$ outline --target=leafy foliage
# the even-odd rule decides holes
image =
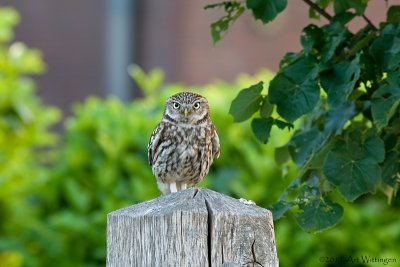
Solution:
[[[131,73],[137,83],[148,87],[142,89],[148,96],[125,105],[114,97],[105,100],[90,98],[84,103],[75,106],[73,117],[66,120],[65,139],[55,171],[54,184],[57,191],[53,200],[53,208],[48,217],[50,226],[60,243],[59,257],[65,259],[65,266],[78,265],[82,262],[98,266],[104,264],[105,254],[106,222],[106,214],[116,209],[159,196],[155,181],[147,162],[147,143],[153,129],[162,116],[165,99],[169,96],[182,90],[182,85],[163,85],[161,79],[159,83],[151,82],[158,71],[145,75],[136,65]],[[235,84],[222,83],[209,85],[196,91],[206,96],[213,108],[211,114],[220,135],[225,136],[220,158],[214,163],[210,173],[202,184],[226,194],[239,197],[244,195],[250,199],[254,199],[265,205],[273,202],[273,195],[264,195],[261,184],[274,183],[265,181],[265,176],[280,176],[279,168],[272,161],[259,168],[260,161],[264,156],[273,154],[272,148],[259,148],[256,140],[248,130],[248,126],[235,124],[229,117],[225,100],[227,95],[233,97],[232,87],[238,89],[251,80],[245,77],[244,80]],[[270,76],[268,72],[263,72],[257,79]],[[271,141],[276,142],[276,135]],[[66,254],[76,256],[72,258]],[[282,189],[283,185],[277,185]],[[246,149],[242,150],[243,145]]]
[[[12,27],[20,20],[16,10],[0,8],[0,266],[14,267],[27,266],[71,266],[105,266],[105,236],[106,214],[112,210],[158,196],[156,185],[146,161],[146,145],[152,129],[161,117],[164,100],[170,95],[182,89],[183,85],[163,84],[163,73],[158,69],[146,75],[137,65],[131,68],[131,74],[145,96],[126,105],[113,98],[104,100],[92,97],[75,106],[72,116],[65,121],[63,134],[51,133],[50,128],[59,120],[60,110],[41,103],[30,75],[42,73],[45,68],[39,51],[11,41],[13,34]],[[388,119],[383,122],[379,137],[370,126],[356,134],[357,128],[348,122],[351,117],[361,125],[365,124],[361,118],[356,118],[357,105],[347,103],[329,110],[323,95],[317,105],[319,114],[302,119],[288,144],[280,146],[290,138],[287,132],[279,129],[292,128],[292,123],[281,120],[269,98],[258,86],[255,115],[251,123],[236,124],[227,114],[229,109],[225,99],[235,97],[235,92],[252,84],[268,84],[272,77],[271,73],[263,71],[255,77],[241,76],[232,84],[217,82],[196,89],[208,98],[212,107],[212,115],[220,136],[224,137],[221,155],[202,185],[232,196],[251,199],[261,206],[271,205],[295,175],[293,168],[282,168],[286,177],[282,179],[282,170],[273,162],[273,147],[278,146],[274,157],[283,164],[291,155],[297,164],[308,162],[317,169],[308,169],[304,180],[295,179],[279,202],[274,203],[274,218],[282,216],[289,210],[299,210],[294,216],[295,221],[309,231],[318,231],[334,225],[342,214],[340,205],[346,210],[341,223],[335,228],[315,236],[297,230],[289,219],[276,222],[276,240],[282,266],[322,266],[316,255],[348,256],[349,252],[399,258],[400,223],[397,219],[399,198],[392,197],[393,210],[385,209],[385,199],[356,199],[354,205],[350,205],[339,196],[340,190],[334,190],[328,195],[320,195],[321,188],[326,191],[334,185],[317,175],[328,161],[322,161],[328,156],[337,152],[332,144],[353,143],[360,148],[344,155],[359,160],[358,155],[378,164],[381,171],[381,186],[389,196],[393,196],[397,185],[396,177],[400,167],[397,144],[400,121],[393,106],[393,114],[376,113]],[[395,72],[378,80],[381,92],[373,96],[374,102],[387,100],[396,107]],[[350,98],[366,91],[369,87],[350,93]],[[259,146],[256,138],[269,142],[270,146]],[[312,153],[319,153],[322,157],[308,161]],[[387,67],[395,70],[396,61],[392,60]],[[319,123],[310,123],[317,117]],[[375,120],[367,111],[366,116]],[[312,149],[305,149],[309,143]],[[249,126],[254,130],[254,137]]]
[[[210,25],[211,35],[214,44],[218,43],[222,38],[222,34],[226,34],[229,28],[243,13],[246,9],[242,2],[234,0],[235,1],[225,1],[220,3],[212,4],[208,5],[203,8],[207,9],[218,8],[223,7],[226,14],[222,17]],[[284,10],[287,4],[287,0],[270,0],[266,1],[262,0],[246,0],[246,7],[251,10],[255,18],[260,20],[265,23],[272,21],[280,12]]]
[[[387,203],[383,197],[377,195],[377,197],[360,200],[353,203],[339,202],[345,212],[342,214],[340,223],[333,228],[316,234],[309,234],[300,230],[289,218],[275,222],[275,235],[277,243],[277,247],[279,255],[286,255],[279,257],[280,265],[285,266],[309,266],[313,267],[328,266],[357,266],[356,263],[337,262],[336,259],[346,259],[350,256],[357,257],[361,260],[361,255],[373,255],[378,258],[398,258],[400,245],[395,241],[399,236],[400,223],[398,219],[398,206],[396,205],[388,209]],[[309,224],[303,227],[312,232],[315,228],[325,228],[324,224],[319,226],[318,223],[327,222],[331,219],[335,219],[334,214],[340,215],[340,212],[322,213],[326,216],[332,216],[327,218],[322,217],[313,210],[318,210],[319,206],[313,207],[309,207],[313,209],[304,208],[311,216],[305,221]],[[358,262],[359,266],[368,266],[368,264]],[[329,259],[334,261],[321,261],[325,259]],[[295,222],[300,222],[297,218]]]
[[[162,116],[165,99],[172,94],[182,90],[182,85],[163,85],[163,72],[157,69],[146,75],[137,65],[131,68],[130,73],[142,91],[144,97],[126,105],[114,98],[104,100],[92,97],[74,107],[72,116],[65,120],[62,136],[49,130],[59,120],[60,114],[58,109],[44,105],[35,93],[35,84],[28,75],[42,73],[45,68],[39,51],[28,48],[21,43],[11,43],[12,28],[19,20],[16,10],[0,8],[0,33],[5,32],[0,43],[0,235],[0,266],[14,267],[27,266],[59,266],[104,266],[106,249],[106,216],[110,211],[159,196],[155,181],[147,162],[147,143],[151,132]],[[260,148],[247,125],[236,125],[228,114],[227,97],[233,98],[236,91],[245,85],[262,79],[268,81],[273,75],[265,71],[255,78],[241,76],[235,84],[217,83],[208,85],[196,90],[207,97],[212,107],[212,115],[219,133],[224,136],[224,144],[220,156],[202,185],[229,195],[252,199],[265,206],[272,202],[286,186],[264,176],[281,177],[281,172],[272,160],[267,162],[262,159],[273,154],[272,148]],[[273,132],[268,140],[272,143],[281,144],[282,135]],[[275,194],[264,194],[264,185],[277,189]]]
[[[163,84],[163,74],[159,69],[146,74],[137,66],[132,66],[130,73],[140,87],[144,97],[126,104],[114,98],[102,99],[91,97],[74,107],[72,117],[65,119],[63,135],[58,138],[63,140],[55,147],[55,136],[47,128],[55,122],[57,110],[41,105],[37,96],[31,91],[24,97],[19,96],[12,101],[20,104],[19,109],[33,112],[29,121],[20,126],[21,118],[16,116],[14,121],[7,117],[9,108],[0,110],[2,117],[9,127],[16,125],[16,129],[3,139],[0,152],[14,151],[1,157],[0,218],[0,263],[10,267],[25,266],[52,266],[56,261],[58,266],[104,266],[106,253],[106,215],[111,211],[159,196],[159,192],[147,161],[147,143],[153,129],[162,117],[164,103],[167,97],[182,90],[183,85]],[[272,158],[273,148],[259,147],[257,139],[252,135],[248,124],[236,125],[228,114],[229,106],[225,98],[233,98],[236,91],[245,85],[263,79],[266,83],[272,76],[271,72],[263,71],[256,77],[241,76],[234,84],[219,82],[195,89],[207,97],[212,108],[211,114],[219,133],[225,139],[220,158],[213,164],[212,169],[202,185],[235,197],[245,197],[265,206],[271,203],[286,186],[285,182],[277,184],[274,180],[265,177],[281,177],[281,171],[272,160],[264,161],[265,157]],[[272,131],[268,142],[280,145],[285,136]],[[264,186],[276,189],[274,194],[264,194]],[[16,86],[14,91],[6,91],[13,94],[20,90]],[[27,140],[18,138],[18,133]],[[11,116],[18,111],[12,109]],[[1,133],[8,133],[3,127]],[[19,147],[22,152],[14,152]],[[36,149],[46,149],[41,153]]]
[[[304,230],[314,232],[323,230],[337,224],[343,214],[341,206],[330,198],[338,191],[344,199],[351,202],[368,193],[375,193],[378,188],[382,188],[390,201],[394,198],[398,189],[400,170],[399,106],[400,100],[400,27],[398,15],[400,6],[392,5],[387,12],[387,20],[382,22],[378,28],[364,15],[369,1],[363,0],[323,0],[317,1],[303,0],[310,8],[310,18],[326,18],[329,22],[321,27],[311,24],[304,28],[300,40],[303,50],[296,53],[287,53],[280,63],[280,70],[269,84],[268,94],[262,95],[260,90],[250,98],[246,97],[247,88],[242,90],[232,102],[230,113],[238,122],[251,118],[255,114],[261,114],[262,118],[254,118],[251,124],[253,132],[261,142],[266,143],[274,120],[280,119],[270,111],[275,109],[280,117],[284,119],[287,126],[293,123],[297,126],[287,144],[276,149],[276,158],[281,165],[290,160],[294,162],[298,169],[298,175],[272,208],[276,219],[292,210],[298,223]],[[271,20],[286,7],[286,1],[255,1],[246,2],[255,19],[260,19],[265,23]],[[365,27],[355,32],[349,31],[348,24],[359,16],[366,21]],[[335,15],[329,14],[326,10],[331,4]],[[268,103],[268,112],[264,106],[263,102]]]
[[[205,6],[205,9],[215,8],[219,7],[223,7],[226,13],[227,14],[215,22],[211,24],[210,29],[211,27],[211,34],[213,41],[214,44],[221,40],[222,34],[226,33],[230,25],[234,23],[242,14],[245,10],[245,8],[238,2],[235,1],[231,2],[224,2],[216,4],[213,4]]]
[[[37,266],[38,260],[33,257],[31,252],[40,250],[39,247],[43,245],[42,240],[35,238],[39,233],[48,234],[46,228],[41,222],[41,216],[43,215],[42,204],[47,198],[46,185],[51,178],[50,170],[46,167],[54,161],[54,153],[57,137],[49,131],[50,127],[59,120],[60,112],[56,108],[44,106],[36,95],[34,81],[27,75],[42,73],[45,68],[39,51],[27,47],[21,43],[12,43],[13,27],[19,20],[19,14],[12,8],[0,8],[0,15],[0,265],[9,267],[20,266],[25,262],[28,266]]]
[[[52,151],[53,157],[49,158],[51,165],[36,166],[49,177],[44,181],[39,191],[30,184],[10,183],[8,190],[14,190],[10,198],[1,203],[12,210],[20,201],[15,194],[25,199],[36,200],[28,206],[19,206],[20,216],[12,221],[4,220],[8,216],[1,211],[0,222],[15,226],[2,229],[0,240],[0,262],[6,266],[52,266],[56,261],[58,266],[105,266],[106,214],[110,211],[158,196],[155,181],[147,165],[146,150],[147,138],[162,115],[164,101],[170,95],[182,89],[182,85],[163,85],[159,69],[146,75],[136,65],[131,73],[137,83],[147,86],[141,90],[148,95],[127,105],[114,98],[104,100],[92,97],[75,106],[73,114],[65,123],[63,142]],[[236,124],[228,114],[227,97],[233,98],[236,91],[261,79],[266,84],[273,74],[264,71],[254,77],[240,76],[234,84],[218,82],[198,88],[198,92],[206,95],[212,107],[211,114],[220,135],[224,136],[221,157],[215,161],[211,171],[201,185],[238,198],[243,197],[254,200],[259,206],[271,205],[291,179],[282,179],[280,168],[273,162],[273,147],[281,145],[289,138],[288,133],[273,128],[270,133],[269,146],[260,147],[250,130],[249,123]],[[276,237],[279,254],[286,255],[280,259],[282,266],[299,266],[307,262],[307,266],[322,266],[315,255],[346,255],[351,251],[376,255],[384,251],[390,256],[398,256],[400,231],[399,223],[395,218],[398,210],[386,210],[383,198],[377,202],[366,202],[356,206],[345,206],[346,212],[340,226],[317,236],[298,231],[289,219],[276,222]],[[314,201],[307,204],[305,197],[302,206],[306,212],[297,214],[295,221],[301,223],[302,217],[311,216],[307,226],[312,230],[324,223],[312,209]],[[333,203],[336,199],[334,195],[331,201],[321,200],[319,204],[320,209],[336,209],[339,216],[341,210]],[[32,171],[27,169],[29,163],[21,161],[19,167],[25,169],[21,176],[32,181]],[[314,179],[303,195],[311,195],[317,191],[314,187],[318,182]],[[390,176],[393,164],[384,171]],[[290,203],[283,210],[293,207]],[[336,218],[329,212],[328,218]],[[41,105],[42,110],[49,109]],[[266,195],[265,188],[269,189]]]
[[[279,13],[284,10],[287,4],[287,0],[271,0],[267,1],[259,0],[247,0],[246,2],[247,8],[251,10],[255,18],[260,20],[264,23],[266,23],[272,21],[278,14]]]

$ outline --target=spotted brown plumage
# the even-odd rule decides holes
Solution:
[[[179,191],[192,186],[201,181],[208,172],[214,157],[219,157],[220,149],[218,135],[209,115],[209,108],[207,100],[201,95],[189,92],[182,92],[169,97],[166,102],[164,113],[162,120],[155,128],[150,138],[148,149],[148,159],[154,175],[157,181],[158,187],[163,195]]]

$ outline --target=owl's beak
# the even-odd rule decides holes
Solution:
[[[188,109],[185,109],[184,112],[184,116],[187,117],[189,112]]]

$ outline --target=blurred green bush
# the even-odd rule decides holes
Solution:
[[[210,102],[212,118],[217,128],[221,141],[221,157],[215,161],[210,172],[201,185],[235,197],[241,197],[254,200],[258,205],[266,207],[275,202],[295,174],[293,168],[283,171],[274,162],[273,150],[287,141],[288,133],[273,129],[268,147],[262,146],[252,134],[248,123],[236,124],[228,114],[230,102],[241,88],[260,80],[268,82],[273,76],[266,70],[252,77],[243,74],[232,84],[220,81],[208,85],[189,87],[178,84],[163,84],[163,71],[155,70],[146,75],[137,65],[131,68],[130,73],[143,93],[143,97],[126,104],[112,97],[104,100],[92,97],[74,107],[72,116],[64,121],[64,131],[60,136],[50,132],[50,127],[59,121],[60,113],[56,108],[43,105],[35,94],[34,83],[25,75],[41,73],[45,67],[38,51],[30,49],[19,43],[10,43],[12,36],[12,28],[18,21],[18,15],[14,10],[1,8],[0,13],[0,267],[39,266],[104,266],[106,251],[106,214],[110,211],[155,197],[159,195],[154,178],[147,163],[147,143],[152,130],[161,118],[165,99],[172,94],[182,90],[193,90],[206,96]],[[282,266],[336,266],[319,262],[319,257],[354,256],[363,255],[397,257],[400,261],[400,223],[395,217],[399,209],[397,201],[389,208],[382,197],[366,201],[360,200],[354,205],[343,204],[348,209],[343,220],[334,228],[316,235],[302,232],[291,217],[281,219],[275,225],[278,254]]]
[[[11,43],[13,36],[12,28],[19,22],[19,14],[12,8],[0,8],[0,14],[0,266],[29,266],[31,262],[40,262],[40,259],[34,259],[36,252],[40,248],[41,237],[38,233],[47,228],[42,221],[46,213],[43,209],[44,198],[47,193],[43,191],[50,179],[51,171],[48,166],[53,163],[55,154],[53,150],[57,136],[49,132],[48,128],[58,120],[60,113],[57,109],[43,105],[35,94],[35,83],[26,75],[43,73],[45,67],[39,51],[27,48],[23,43]]]
[[[161,78],[162,72],[156,70],[146,76],[138,67],[134,67],[131,72],[138,84],[142,86],[144,97],[125,104],[112,97],[105,100],[93,97],[75,106],[73,116],[65,121],[64,142],[59,151],[59,158],[55,166],[52,190],[57,190],[53,203],[54,210],[48,217],[48,222],[61,242],[57,246],[63,247],[59,252],[66,252],[60,258],[69,260],[64,265],[95,264],[103,264],[105,257],[105,244],[106,214],[113,210],[159,196],[158,189],[147,160],[147,144],[154,127],[161,120],[165,98],[187,87],[179,85],[164,85]],[[220,159],[216,160],[210,173],[201,186],[206,186],[233,196],[249,198],[265,205],[274,201],[287,184],[283,181],[278,182],[282,176],[280,170],[275,164],[273,158],[273,147],[260,146],[246,125],[234,124],[228,113],[228,99],[232,99],[239,88],[254,78],[242,75],[234,85],[220,82],[203,87],[196,87],[195,91],[205,95],[208,99],[212,108],[212,116],[220,136],[224,136]],[[266,78],[271,76],[269,72],[263,71],[257,78]],[[271,188],[271,193],[265,194],[265,187]],[[280,139],[276,135],[275,144]],[[67,257],[72,254],[80,257]]]

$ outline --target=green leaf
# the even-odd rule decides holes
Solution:
[[[386,83],[380,86],[377,91],[376,90],[372,96],[371,107],[372,115],[374,122],[377,126],[379,130],[380,129],[386,126],[398,107],[400,102],[400,83],[396,79],[392,78],[392,74],[390,73]]]
[[[329,181],[338,186],[341,193],[348,201],[353,201],[363,194],[369,192],[374,193],[381,174],[380,168],[376,161],[370,158],[366,158],[359,160],[353,160],[343,155],[344,154],[337,151],[335,152],[329,153],[324,164],[324,173]]]
[[[368,0],[335,0],[334,3],[334,10],[335,14],[343,13],[344,12],[352,8],[354,8],[354,9],[358,15],[359,15],[363,14],[367,6],[368,2]]]
[[[363,145],[368,155],[373,158],[379,163],[383,162],[385,158],[385,145],[383,141],[380,137],[376,136],[372,136],[372,137],[367,139],[364,143]]]
[[[329,228],[337,224],[342,217],[343,213],[343,208],[339,204],[332,202],[329,198],[322,199],[318,198],[308,202],[304,204],[299,204],[299,208],[303,211],[296,215],[296,221],[301,228],[306,231],[315,233]]]
[[[263,98],[263,101],[260,108],[260,116],[264,118],[267,118],[271,116],[273,112],[274,107],[275,106],[268,102],[268,96],[267,96]]]
[[[332,1],[333,0],[316,0],[315,2],[320,8],[325,9],[327,8]],[[310,7],[309,10],[309,18],[315,19],[319,20],[320,19],[320,15],[314,8]]]
[[[265,118],[261,117],[263,118],[254,118],[251,123],[251,127],[254,134],[260,142],[264,143],[265,144],[267,143],[270,136],[270,132],[273,124],[274,125],[275,125],[282,130],[286,128],[290,129],[293,128],[293,124],[278,120],[271,117]]]
[[[353,201],[364,193],[370,192],[374,193],[381,176],[381,170],[376,159],[382,159],[383,142],[373,139],[369,141],[367,140],[363,145],[361,138],[358,133],[354,132],[352,136],[343,141],[341,141],[336,145],[335,149],[328,153],[323,165],[323,171],[328,181],[339,187],[340,193],[349,201]],[[377,149],[378,151],[371,151],[371,149]]]
[[[380,30],[380,34],[378,38],[375,39],[370,48],[370,52],[375,61],[378,65],[379,69],[383,71],[389,71],[389,63],[396,55],[400,53],[400,24],[387,24],[384,28]]]
[[[389,71],[393,71],[395,72],[400,70],[400,53],[395,55],[389,60],[389,62],[388,67]]]
[[[400,6],[398,5],[393,5],[392,7],[391,5],[387,13],[387,22],[392,23],[400,23]]]
[[[290,130],[294,128],[294,125],[292,123],[288,123],[278,119],[274,119],[274,125],[276,125],[279,129],[284,130],[282,129],[288,128],[288,130]]]
[[[335,134],[341,134],[343,127],[349,119],[353,117],[356,113],[355,104],[353,103],[347,103],[347,102],[334,109],[332,108],[327,112],[324,119],[325,123],[325,131],[337,133]]]
[[[277,147],[275,150],[274,159],[275,157],[275,162],[279,165],[280,165],[288,161],[290,157],[290,154],[287,146],[283,146],[281,147]]]
[[[234,122],[241,122],[246,120],[250,118],[255,112],[259,110],[262,99],[261,92],[263,88],[263,82],[258,83],[240,91],[236,98],[232,101],[229,112],[234,118]]]
[[[273,220],[275,221],[281,218],[293,205],[293,203],[291,202],[287,202],[283,200],[275,203],[270,207],[269,208],[271,211],[273,216]]]
[[[306,56],[299,58],[290,64],[283,70],[283,74],[294,82],[298,84],[302,84],[308,80],[314,80],[317,76],[320,70],[320,68],[318,64],[315,59],[311,56]]]
[[[260,142],[261,142],[265,144],[267,143],[270,136],[270,132],[274,121],[274,119],[270,118],[254,118],[251,123],[251,127],[254,134]]]
[[[356,15],[356,13],[347,12],[343,12],[343,13],[338,14],[332,19],[331,23],[338,22],[342,25],[345,25],[351,21]]]
[[[329,71],[325,72],[320,75],[320,80],[321,84],[328,95],[328,104],[333,108],[337,107],[342,104],[346,102],[348,97],[352,91],[356,83],[360,76],[360,53],[351,61],[344,61],[336,65]]]
[[[312,119],[314,121],[321,121],[325,122],[323,131],[319,129],[318,125],[314,125],[302,130],[298,130],[292,137],[286,146],[289,148],[290,154],[297,166],[303,166],[307,160],[313,157],[326,145],[329,138],[333,133],[338,134],[342,133],[342,129],[346,122],[355,115],[355,109],[354,104],[349,104],[347,103],[335,109],[331,109],[326,113]]]
[[[398,95],[392,95],[386,98],[382,97],[378,98],[374,98],[372,101],[372,113],[373,119],[378,128],[380,129],[388,125],[389,120],[393,115],[397,108],[400,102],[400,99]],[[387,84],[386,86],[380,87],[379,90],[380,92],[389,91]]]
[[[320,94],[319,87],[315,80],[306,80],[300,85],[295,83],[284,75],[279,73],[270,83],[269,88],[269,98],[270,102],[277,105],[277,111],[286,121],[291,122],[295,121],[296,119],[312,110],[318,102]]]
[[[322,27],[324,34],[324,45],[321,49],[320,54],[322,56],[322,60],[323,62],[327,62],[332,59],[334,55],[336,50],[346,39],[347,33],[348,35],[348,30],[338,21],[329,24],[323,27]]]
[[[227,14],[210,25],[211,35],[213,40],[213,44],[215,44],[222,39],[222,34],[226,33],[231,25],[240,17],[245,10],[245,8],[238,2],[234,1],[232,2],[223,2],[216,4],[209,5],[205,6],[205,9],[207,9],[219,7],[224,7],[226,13]]]
[[[253,15],[256,19],[261,20],[264,24],[269,22],[273,20],[276,16],[286,8],[287,4],[287,0],[247,0],[246,2],[247,8],[252,10]]]
[[[303,56],[302,53],[297,53],[289,52],[284,55],[284,56],[281,60],[279,66],[280,69],[283,69],[297,60]]]
[[[313,24],[311,24],[304,28],[301,37],[301,43],[306,54],[310,54],[313,50],[315,47],[318,51],[321,48],[324,43],[323,36],[323,31],[317,26]]]
[[[296,59],[284,68],[280,75],[276,76],[274,80],[270,84],[270,93],[269,98],[271,103],[275,103],[272,101],[279,101],[277,105],[278,107],[278,113],[288,121],[294,120],[304,114],[312,110],[319,99],[319,88],[315,80],[319,71],[319,66],[315,59],[311,56],[303,56]],[[287,110],[288,106],[292,106],[294,110]],[[285,111],[282,106],[286,104]],[[299,114],[293,114],[293,111],[297,112]]]
[[[293,160],[297,166],[303,166],[305,162],[317,152],[325,143],[330,133],[325,133],[320,131],[317,126],[312,128],[305,131],[300,131],[294,134],[291,139],[287,145],[291,156]]]
[[[398,153],[394,152],[390,152],[383,163],[382,168],[382,182],[392,187],[396,187],[394,186],[399,182],[398,180],[398,176],[397,176],[400,172],[400,164],[399,157]]]

